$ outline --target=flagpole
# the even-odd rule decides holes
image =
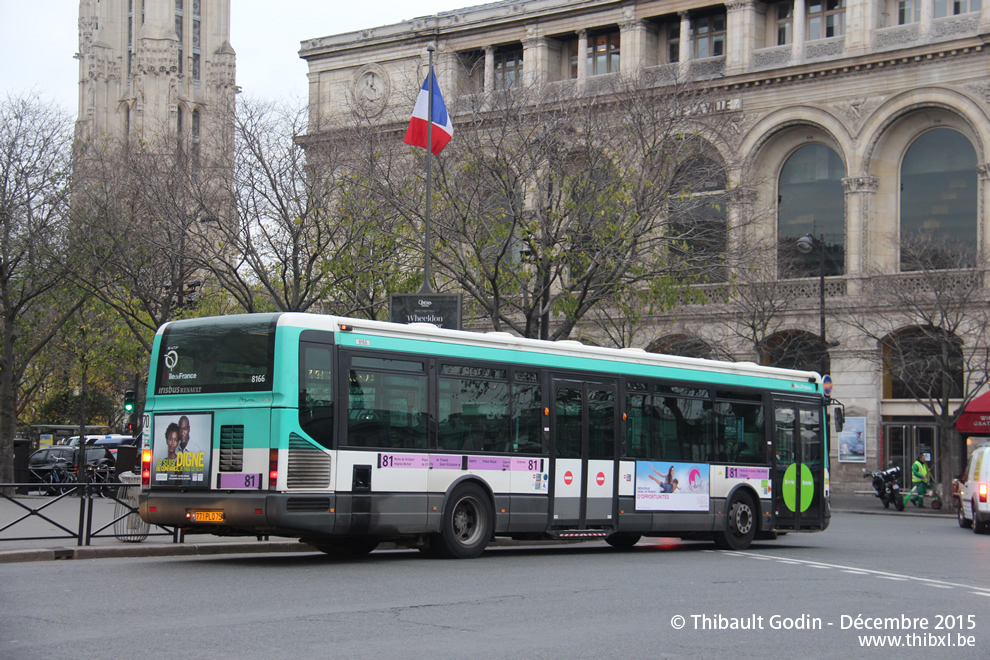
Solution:
[[[425,255],[423,283],[418,293],[427,294],[434,293],[430,283],[431,255],[431,223],[432,169],[432,136],[434,89],[435,77],[433,71],[433,54],[435,50],[435,46],[432,42],[427,45],[427,50],[429,54],[428,85],[427,139],[426,158],[426,195],[424,251]]]

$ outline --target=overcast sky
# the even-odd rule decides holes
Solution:
[[[300,41],[335,34],[395,23],[448,10],[484,4],[483,0],[282,0],[231,0],[231,44],[236,52],[236,82],[248,96],[275,99],[305,99],[307,91],[306,65],[298,56]],[[73,57],[78,50],[78,0],[0,0],[0,97],[29,93],[54,102],[73,115],[77,112],[79,64]]]

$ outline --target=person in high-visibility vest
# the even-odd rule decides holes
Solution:
[[[913,488],[910,500],[917,507],[924,507],[924,503],[923,496],[927,493],[928,475],[928,468],[925,459],[924,453],[920,453],[917,459],[912,466],[912,482]]]

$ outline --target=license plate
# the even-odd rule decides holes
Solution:
[[[194,511],[190,513],[190,518],[191,522],[208,523],[220,523],[224,522],[224,511]]]

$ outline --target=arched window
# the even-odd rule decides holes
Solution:
[[[672,236],[677,239],[671,249],[683,259],[686,273],[703,281],[716,282],[725,281],[727,276],[724,267],[724,256],[727,249],[728,235],[726,214],[727,196],[727,178],[724,166],[719,159],[701,153],[696,155],[690,155],[678,166],[672,187],[678,196],[671,204],[670,214]]]
[[[781,278],[818,276],[820,254],[816,249],[809,254],[799,253],[795,241],[809,233],[816,238],[824,236],[825,250],[825,274],[831,276],[844,274],[844,239],[845,202],[842,180],[845,175],[844,165],[836,152],[824,144],[808,144],[796,150],[785,162],[778,179],[778,269]]]
[[[964,363],[961,339],[939,328],[929,326],[911,328],[889,335],[881,341],[884,375],[884,398],[921,400],[946,396],[953,399],[962,395],[964,380]]]
[[[822,344],[818,335],[801,330],[790,330],[776,333],[766,338],[760,348],[761,363],[768,366],[817,372],[822,371],[827,373],[830,369],[830,359],[826,349]]]
[[[911,144],[902,160],[900,182],[900,240],[901,244],[900,269],[906,271],[970,267],[975,265],[977,238],[978,205],[977,194],[978,181],[976,152],[969,140],[958,131],[948,128],[937,128],[924,133]]]

